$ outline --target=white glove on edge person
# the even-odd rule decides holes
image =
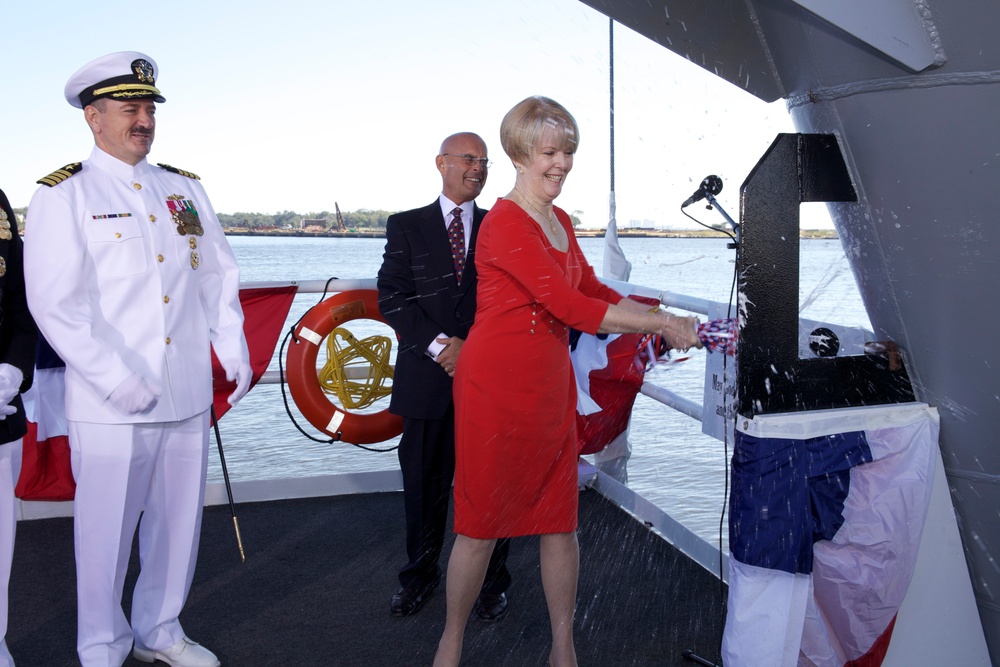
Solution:
[[[141,414],[150,411],[155,405],[161,393],[159,388],[155,387],[137,374],[133,373],[114,389],[108,399],[114,407],[124,414]]]
[[[231,406],[235,406],[238,401],[248,392],[252,378],[252,371],[248,362],[243,360],[232,360],[221,363],[225,371],[227,380],[236,382],[236,388],[227,400]]]
[[[10,364],[2,363],[0,366],[0,420],[4,419],[8,416],[13,414],[17,411],[16,407],[9,405],[10,401],[18,395],[20,386],[23,380],[23,374],[20,369]]]

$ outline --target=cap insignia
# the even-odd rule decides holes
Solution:
[[[154,72],[152,64],[144,59],[138,59],[132,62],[131,67],[134,72],[141,83],[150,84],[154,84]]]

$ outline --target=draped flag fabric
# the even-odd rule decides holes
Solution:
[[[22,397],[28,421],[28,430],[23,439],[21,472],[15,490],[15,495],[21,499],[57,501],[72,499],[76,490],[71,470],[67,428],[64,406],[65,382],[65,365],[44,339],[40,337],[36,357],[36,365],[32,386]]]
[[[737,431],[732,467],[732,493],[730,505],[730,548],[729,603],[722,650],[723,664],[744,667],[879,667],[887,651],[898,611],[911,580],[930,499],[939,428],[938,413],[922,403],[754,417]]]
[[[577,382],[577,425],[580,454],[597,453],[623,433],[627,428],[635,398],[641,388],[648,363],[669,353],[668,349],[658,336],[637,334],[599,335],[580,334],[574,331],[571,340],[571,357]],[[735,355],[738,336],[735,319],[724,318],[698,323],[697,332],[706,352]],[[629,298],[648,305],[658,305],[658,301],[652,298],[633,295]]]
[[[578,397],[577,414],[577,428],[580,454],[597,453],[626,430],[635,398],[642,385],[649,356],[641,334],[596,335],[574,333],[571,342],[571,357],[577,382]],[[657,299],[632,295],[628,298],[650,305],[659,305]]]
[[[244,329],[249,349],[252,374],[251,389],[255,386],[269,365],[297,290],[296,285],[290,287],[246,289],[240,290],[240,300],[244,315]],[[235,382],[226,379],[225,373],[213,350],[212,357],[214,398],[212,403],[218,420],[231,408],[227,400],[236,386]]]
[[[64,406],[65,382],[65,364],[44,340],[40,338],[33,387],[23,396],[29,430],[23,440],[21,472],[15,492],[21,500],[72,500],[75,490],[71,467]],[[244,326],[253,374],[251,388],[257,383],[269,364],[297,289],[290,287],[248,289],[239,291],[245,320]],[[231,407],[226,400],[236,384],[226,380],[225,374],[213,351],[214,408],[219,419]]]
[[[606,229],[603,259],[602,275],[606,278],[610,278],[627,283],[630,276],[632,265],[626,258],[618,239],[616,215],[616,196],[613,190],[609,197],[609,207],[610,211],[609,222]]]
[[[577,376],[585,381],[587,393],[578,396],[578,405],[587,400],[597,409],[587,414],[581,414],[578,406],[577,423],[579,454],[597,453],[626,430],[636,396],[642,384],[646,365],[636,360],[642,335],[636,334],[624,334],[615,337],[583,335],[573,351],[573,363],[580,369]]]

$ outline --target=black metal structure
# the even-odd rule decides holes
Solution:
[[[809,359],[798,357],[799,209],[802,202],[858,201],[836,137],[826,134],[779,134],[741,186],[741,231],[737,257],[742,322],[738,347],[738,413],[743,416],[905,402],[914,401],[912,385],[895,348],[890,343],[872,346],[872,354],[848,356],[821,356]],[[835,339],[819,349],[836,351]]]

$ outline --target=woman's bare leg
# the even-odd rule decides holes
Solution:
[[[575,610],[579,567],[579,549],[576,532],[542,535],[540,539],[540,553],[542,582],[549,614],[552,634],[552,649],[549,662],[552,667],[576,667],[577,663],[573,637],[573,622]]]
[[[458,534],[448,562],[446,585],[447,614],[445,627],[433,663],[434,667],[457,667],[460,661],[465,628],[473,606],[483,585],[487,568],[496,540],[492,539],[486,540],[473,538]]]

